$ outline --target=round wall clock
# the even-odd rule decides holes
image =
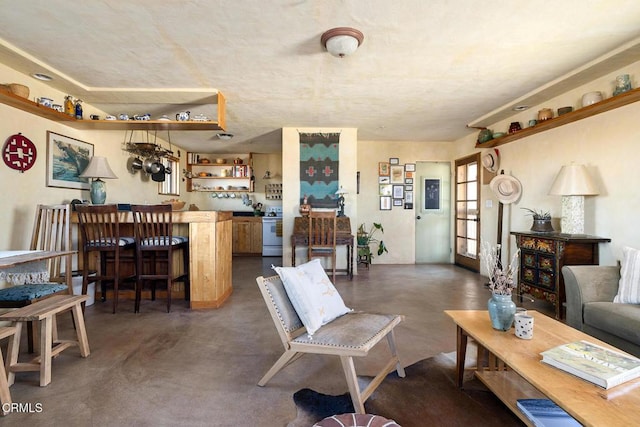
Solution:
[[[2,152],[3,159],[6,165],[11,168],[23,172],[29,169],[34,165],[37,155],[37,151],[34,143],[20,133],[10,136],[5,143]]]

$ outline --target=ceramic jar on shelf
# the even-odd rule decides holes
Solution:
[[[540,122],[554,118],[553,117],[553,110],[549,108],[544,108],[538,111],[538,122]]]
[[[508,131],[509,134],[514,133],[520,130],[521,130],[521,126],[519,122],[511,122]]]

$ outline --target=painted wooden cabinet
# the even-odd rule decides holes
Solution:
[[[555,233],[510,232],[515,236],[517,245],[521,252],[520,257],[518,288],[521,303],[523,293],[555,304],[556,318],[560,320],[563,316],[563,305],[566,300],[564,282],[561,271],[563,265],[599,265],[599,244],[612,241],[610,239],[587,235],[576,235]]]

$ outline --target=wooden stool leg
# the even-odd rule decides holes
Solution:
[[[48,385],[51,381],[52,350],[52,345],[53,341],[52,339],[53,321],[54,323],[53,315],[46,317],[40,321],[40,386],[42,387]]]
[[[9,387],[14,383],[15,379],[15,374],[12,370],[11,367],[17,364],[19,352],[19,347],[22,329],[22,322],[14,322],[13,326],[16,328],[15,334],[9,338],[7,353],[7,359],[5,363],[5,368],[7,376],[7,383]]]
[[[89,357],[90,352],[84,319],[80,304],[72,308],[76,322],[76,330],[78,342],[80,353],[82,357]]]
[[[12,403],[11,396],[8,383],[6,369],[5,371],[3,356],[0,350],[0,406],[1,404],[0,413],[5,416],[8,412],[4,410],[7,405]]]

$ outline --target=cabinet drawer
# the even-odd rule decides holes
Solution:
[[[528,249],[532,251],[542,252],[550,254],[556,254],[556,246],[554,240],[538,237],[534,237],[522,236],[520,246],[523,249]]]
[[[521,263],[523,268],[528,267],[528,268],[545,270],[546,271],[554,271],[556,266],[556,261],[554,256],[542,253],[535,252],[523,250],[521,253]]]
[[[546,271],[534,268],[523,267],[521,277],[522,282],[534,287],[547,290],[553,292],[555,291],[555,276],[554,271]]]

